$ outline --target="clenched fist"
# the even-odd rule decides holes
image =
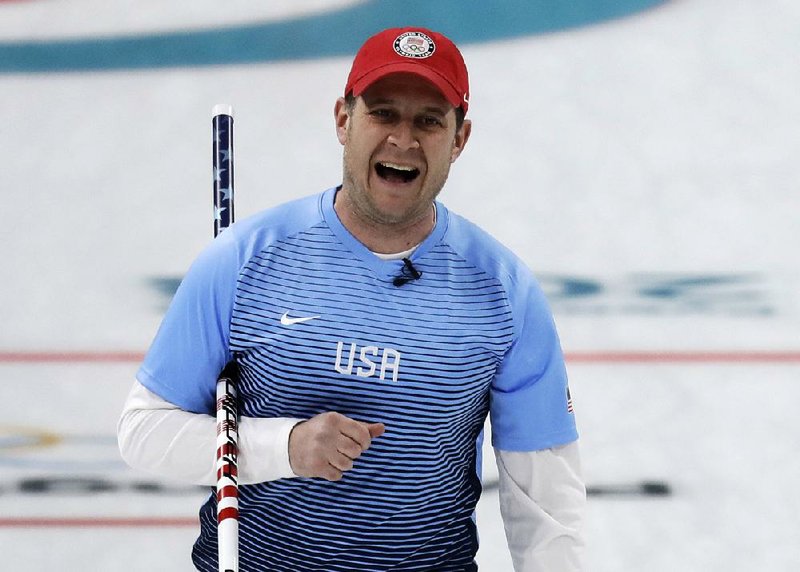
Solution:
[[[320,477],[330,481],[337,481],[341,479],[344,472],[353,468],[354,461],[369,448],[373,439],[382,435],[386,427],[381,423],[368,423],[357,421],[335,412],[326,412],[298,424],[293,428],[289,438],[289,458],[292,469],[296,475],[303,477]]]

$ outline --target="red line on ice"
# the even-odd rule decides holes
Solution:
[[[46,527],[69,528],[130,527],[181,527],[196,526],[200,523],[196,517],[75,517],[71,518],[51,517],[12,517],[8,518],[0,518],[0,528],[37,528]]]
[[[123,351],[0,351],[0,363],[31,363],[35,364],[52,363],[136,363],[143,361],[144,356],[143,352]]]

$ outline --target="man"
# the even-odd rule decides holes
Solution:
[[[579,571],[584,496],[563,358],[551,314],[530,271],[507,249],[435,200],[470,136],[468,75],[460,52],[445,36],[422,28],[387,29],[367,40],[355,57],[344,93],[334,111],[338,139],[344,148],[342,185],[270,210],[232,225],[198,258],[181,285],[140,370],[120,421],[119,438],[123,457],[134,466],[208,486],[215,483],[214,387],[218,372],[233,358],[240,368],[240,560],[241,570],[300,571],[474,571],[478,540],[473,513],[480,494],[477,442],[489,413],[500,476],[500,503],[516,571]],[[215,498],[212,494],[201,510],[201,531],[192,554],[199,570],[216,570]]]

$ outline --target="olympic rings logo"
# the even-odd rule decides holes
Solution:
[[[47,431],[15,426],[0,426],[0,452],[26,450],[51,447],[59,444],[62,440],[61,436],[52,432]]]
[[[24,468],[57,471],[73,471],[77,469],[108,470],[119,470],[127,467],[119,456],[115,436],[95,435],[74,435],[60,434],[44,429],[15,426],[0,425],[0,469],[20,469]]]
[[[403,46],[403,50],[407,51],[419,53],[427,52],[427,48],[424,46],[413,44],[408,43]]]
[[[435,52],[435,44],[431,38],[425,34],[420,32],[407,32],[397,37],[394,43],[394,49],[397,54],[405,57],[418,59],[430,57]]]

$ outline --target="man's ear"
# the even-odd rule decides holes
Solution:
[[[343,145],[346,143],[347,137],[347,129],[350,117],[348,107],[345,99],[340,97],[336,101],[334,109],[335,123],[338,141]]]
[[[462,124],[461,128],[456,133],[453,148],[451,152],[451,163],[455,162],[462,152],[470,136],[472,124],[471,120],[465,119]]]

